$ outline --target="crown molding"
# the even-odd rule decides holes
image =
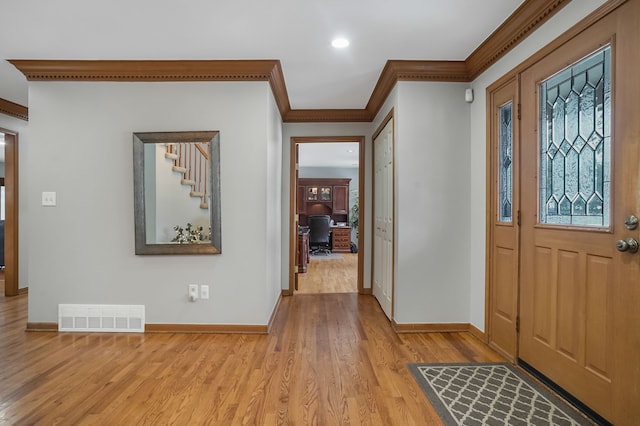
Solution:
[[[290,110],[283,118],[284,122],[361,122],[370,122],[372,118],[367,110],[361,109],[297,109],[295,110]]]
[[[273,61],[274,63],[269,76],[268,80],[280,113],[283,118],[289,113],[291,112],[291,108],[281,65],[280,61]]]
[[[0,98],[0,113],[4,114],[23,120],[28,121],[28,108],[19,104]]]
[[[280,62],[276,60],[8,60],[31,81],[181,81],[268,81],[271,77],[275,67]]]
[[[137,82],[198,81],[268,81],[273,92],[279,110],[283,118],[291,109],[281,66],[280,60],[85,60],[8,60],[31,81],[116,81]]]
[[[420,61],[398,60],[389,60],[386,63],[365,109],[366,109],[371,121],[375,118],[389,94],[398,81],[432,81],[465,82],[469,81],[466,65],[464,61]]]
[[[567,5],[572,0],[527,0],[506,19],[479,47],[474,50],[465,61],[469,70],[470,81],[474,79],[516,46],[531,33]]]
[[[397,60],[389,60],[385,66],[385,69],[392,73],[395,78],[400,81],[419,81],[423,80],[430,81],[439,81],[462,82],[469,80],[468,73],[464,61],[419,61]]]

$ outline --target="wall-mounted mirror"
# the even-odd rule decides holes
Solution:
[[[139,132],[133,134],[135,243],[135,254],[221,254],[219,131],[195,131],[190,132]]]

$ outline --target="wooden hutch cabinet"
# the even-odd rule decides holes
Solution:
[[[303,226],[307,225],[307,215],[324,214],[330,215],[334,222],[348,224],[349,222],[349,184],[352,179],[344,178],[340,179],[320,178],[298,178],[297,205],[297,211],[300,217],[299,222]]]
[[[342,215],[346,214],[348,217],[349,209],[349,186],[347,182],[347,185],[333,185],[333,214],[338,214]],[[348,224],[348,218],[347,221]]]
[[[332,252],[351,252],[351,230],[349,226],[349,184],[352,179],[344,178],[340,179],[320,178],[299,178],[298,182],[297,195],[297,211],[299,215],[299,223],[302,227],[307,225],[307,217],[311,215],[329,215],[336,225],[331,228]]]
[[[306,211],[305,190],[305,186],[299,185],[298,184],[297,199],[297,213],[300,215],[305,215],[306,218]]]

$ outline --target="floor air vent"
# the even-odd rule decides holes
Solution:
[[[69,331],[80,332],[144,332],[145,324],[145,309],[144,305],[92,305],[70,304],[60,304],[59,309],[58,330],[65,332]]]

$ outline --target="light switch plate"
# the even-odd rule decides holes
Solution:
[[[56,206],[56,192],[42,192],[42,206]]]

